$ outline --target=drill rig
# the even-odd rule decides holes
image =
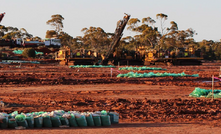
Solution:
[[[115,31],[113,39],[105,56],[104,55],[104,59],[100,62],[100,64],[105,65],[109,64],[108,63],[108,61],[114,60],[111,57],[111,56],[115,50],[115,47],[116,49],[119,45],[119,42],[123,35],[123,33],[122,35],[124,29],[125,29],[127,23],[130,18],[130,15],[126,14],[125,15],[123,18],[123,20],[120,20]]]
[[[6,12],[0,14],[0,22],[1,22],[5,14],[5,13]]]

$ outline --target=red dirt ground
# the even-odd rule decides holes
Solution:
[[[120,123],[109,127],[103,127],[95,128],[91,127],[83,128],[71,128],[65,129],[57,128],[49,129],[45,128],[41,129],[13,130],[0,130],[0,133],[129,133],[205,133],[219,133],[221,124],[221,112],[220,107],[221,99],[192,98],[188,95],[197,87],[207,89],[211,89],[211,75],[219,77],[221,63],[204,63],[203,65],[197,66],[150,66],[153,67],[160,67],[168,70],[160,70],[154,71],[150,70],[140,71],[133,71],[138,73],[151,72],[165,72],[174,73],[199,74],[199,77],[162,77],[140,78],[116,78],[118,72],[114,71],[112,78],[110,72],[110,68],[81,68],[75,69],[57,65],[22,65],[21,67],[17,65],[1,65],[0,72],[0,100],[4,102],[7,106],[4,108],[0,108],[0,112],[4,112],[9,113],[15,111],[22,112],[45,111],[49,111],[61,109],[68,111],[74,110],[77,111],[96,111],[100,110],[115,111],[120,114]],[[220,89],[221,82],[216,80],[214,84],[214,89]],[[121,71],[121,73],[126,73],[130,71]],[[119,69],[116,66],[115,70]]]

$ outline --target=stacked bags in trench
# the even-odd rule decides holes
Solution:
[[[16,111],[12,113],[8,114],[4,113],[0,113],[0,128],[4,129],[9,128],[16,128],[20,127],[27,128],[40,128],[44,127],[48,128],[57,127],[77,127],[98,126],[110,126],[111,124],[115,124],[119,123],[119,114],[115,112],[108,112],[103,110],[101,111],[91,112],[87,112],[81,113],[77,111],[70,111],[66,112],[62,110],[54,110],[56,111],[48,112],[42,112],[22,113],[18,114],[18,112]]]

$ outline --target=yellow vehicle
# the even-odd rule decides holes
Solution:
[[[96,55],[93,54],[94,52],[83,49],[78,49],[74,51],[71,51],[70,48],[66,47],[63,47],[65,48],[59,50],[56,55],[55,60],[61,61],[60,62],[60,64],[63,65],[93,65],[97,62],[97,58]]]
[[[199,49],[197,50],[194,49],[194,47],[190,47],[188,48],[178,48],[174,50],[170,51],[166,51],[160,50],[159,51],[155,50],[150,50],[145,54],[144,65],[151,65],[160,64],[175,65],[201,65],[202,63],[203,57],[201,56],[201,52]]]

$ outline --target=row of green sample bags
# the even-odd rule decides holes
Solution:
[[[81,113],[77,111],[70,111],[66,112],[62,110],[54,110],[56,111],[48,112],[42,112],[22,113],[18,114],[18,112],[16,111],[12,113],[8,114],[4,113],[0,113],[0,128],[2,129],[11,128],[15,128],[19,126],[21,126],[27,128],[37,128],[48,127],[46,128],[57,127],[65,126],[72,127],[77,127],[98,126],[110,126],[111,124],[115,124],[119,123],[119,114],[115,112],[108,112],[104,110],[100,111],[92,112],[85,112]]]

